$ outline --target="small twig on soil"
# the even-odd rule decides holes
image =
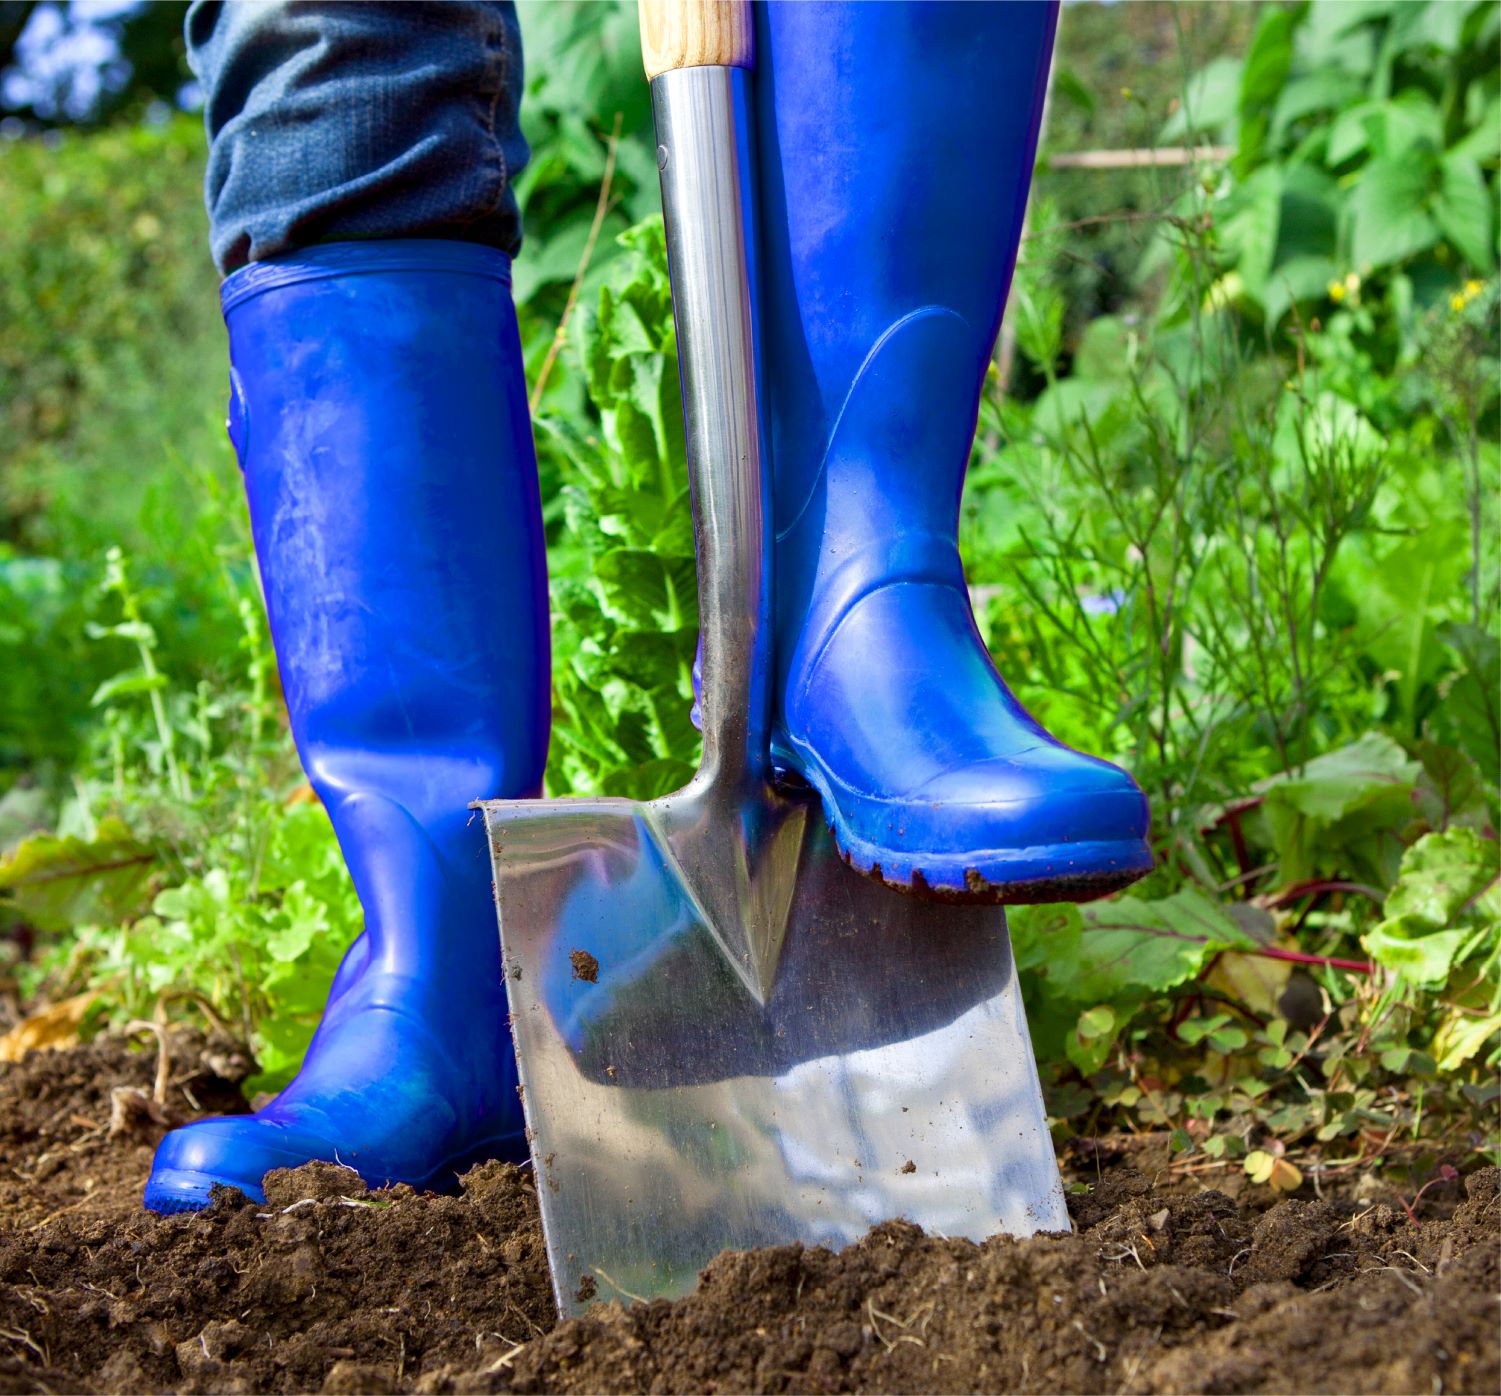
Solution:
[[[1361,1220],[1375,1210],[1376,1204],[1371,1204],[1373,1205],[1341,1225],[1339,1229],[1348,1229],[1352,1227]]]
[[[1108,1360],[1108,1348],[1096,1338],[1084,1329],[1081,1320],[1074,1319],[1072,1325],[1096,1350],[1098,1361],[1103,1364]]]
[[[11,1341],[23,1344],[38,1356],[46,1367],[51,1367],[50,1355],[43,1347],[38,1345],[29,1333],[24,1330],[14,1330],[6,1328],[0,1328],[0,1336]]]
[[[1148,1347],[1136,1354],[1131,1363],[1129,1369],[1125,1375],[1119,1388],[1120,1393],[1129,1392],[1139,1369],[1148,1352],[1156,1348],[1161,1338],[1162,1328],[1160,1324]]]
[[[166,1094],[170,1080],[171,1068],[164,1004],[158,999],[156,1021],[133,1019],[124,1026],[126,1034],[149,1032],[155,1036],[157,1043],[157,1064],[151,1099],[159,1107],[166,1107]]]
[[[871,1321],[872,1332],[883,1344],[889,1353],[898,1343],[905,1342],[921,1346],[927,1346],[921,1337],[905,1332],[892,1339],[888,1338],[880,1329],[877,1318],[904,1330],[915,1320],[916,1316],[904,1322],[888,1314],[874,1308],[873,1300],[867,1296],[867,1311]]]
[[[1401,1256],[1411,1261],[1414,1266],[1431,1276],[1433,1272],[1413,1255],[1405,1250],[1395,1249],[1392,1252],[1393,1255]]]
[[[527,1345],[523,1343],[518,1343],[494,1362],[484,1369],[486,1374],[494,1374],[509,1366]]]
[[[90,1205],[101,1198],[114,1193],[136,1191],[141,1185],[138,1180],[134,1179],[97,1188],[81,1200],[53,1211],[28,1228],[28,1233],[33,1233],[41,1229],[59,1217]]]
[[[1122,1243],[1120,1250],[1113,1254],[1101,1252],[1101,1258],[1109,1262],[1120,1262],[1129,1257],[1135,1260],[1139,1268],[1145,1271],[1147,1267],[1143,1263],[1135,1245],[1131,1243]]]
[[[1411,1272],[1402,1267],[1398,1267],[1391,1265],[1384,1265],[1369,1268],[1358,1273],[1362,1275],[1387,1271],[1394,1273],[1402,1284],[1413,1293],[1421,1296],[1423,1291],[1421,1285],[1413,1281]]]

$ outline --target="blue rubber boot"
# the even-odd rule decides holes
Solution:
[[[1126,773],[1060,744],[1024,711],[993,668],[974,622],[957,547],[960,497],[984,380],[1014,264],[1032,169],[1057,11],[1052,4],[808,3],[758,6],[756,92],[763,256],[765,392],[774,465],[779,708],[773,757],[817,788],[843,855],[857,868],[895,886],[946,899],[1011,902],[1083,899],[1126,885],[1150,869],[1147,800]]]
[[[542,521],[507,257],[484,246],[416,240],[325,246],[244,268],[222,288],[233,366],[231,426],[246,480],[255,543],[293,732],[308,777],[327,808],[365,912],[365,932],[349,953],[298,1078],[256,1115],[202,1120],[170,1133],[159,1147],[144,1203],[160,1213],[204,1207],[214,1183],[229,1183],[260,1201],[265,1172],[318,1159],[349,1164],[369,1183],[441,1189],[477,1160],[526,1154],[483,823],[466,808],[475,798],[537,794],[547,745],[549,661]]]

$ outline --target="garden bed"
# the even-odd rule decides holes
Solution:
[[[228,1192],[204,1214],[155,1218],[138,1204],[154,1145],[168,1121],[234,1105],[244,1062],[230,1043],[183,1032],[170,1039],[170,1085],[153,1100],[158,1060],[111,1037],[0,1068],[0,1391],[1017,1391],[1495,1391],[1501,1383],[1497,1333],[1501,1205],[1496,1168],[1427,1191],[1411,1222],[1401,1198],[1370,1178],[1338,1197],[1277,1199],[1233,1169],[1207,1179],[1241,1195],[1205,1188],[1206,1175],[1173,1170],[1159,1141],[1094,1141],[1067,1154],[1075,1235],[973,1243],[933,1238],[894,1220],[841,1254],[787,1247],[720,1257],[693,1298],[626,1309],[604,1301],[582,1319],[556,1323],[529,1172],[494,1163],[473,1172],[459,1197],[419,1196],[404,1188],[369,1194],[349,1171],[321,1165],[271,1177],[264,1207]]]

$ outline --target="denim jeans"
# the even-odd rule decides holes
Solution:
[[[410,237],[443,238],[487,244],[514,256],[522,237],[512,182],[530,154],[517,121],[523,78],[519,25],[510,0],[444,0],[440,3],[344,0],[194,0],[184,24],[190,64],[203,86],[210,150],[205,184],[213,255],[221,273],[318,242]]]

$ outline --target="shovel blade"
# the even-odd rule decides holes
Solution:
[[[845,867],[821,818],[807,819],[785,938],[770,993],[758,999],[700,916],[650,806],[620,800],[486,803],[511,1014],[552,1276],[561,1313],[578,1313],[595,1298],[642,1300],[688,1293],[704,1265],[723,1250],[796,1242],[842,1247],[885,1218],[904,1217],[947,1237],[1068,1229],[1068,1222],[1002,910],[928,903],[884,888]]]

